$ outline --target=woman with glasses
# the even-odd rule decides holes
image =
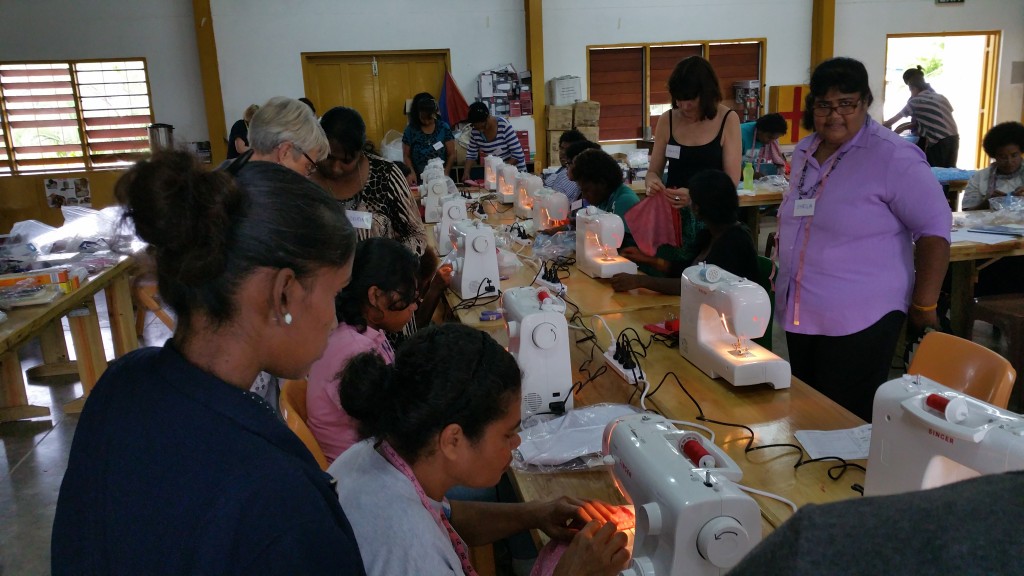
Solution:
[[[250,123],[248,135],[252,153],[251,160],[271,162],[282,165],[304,176],[309,176],[316,171],[318,161],[328,155],[327,140],[314,115],[307,105],[297,100],[284,97],[273,97],[255,113]]]
[[[948,263],[951,212],[921,150],[869,117],[867,111],[873,100],[864,64],[849,58],[834,58],[819,65],[812,74],[802,124],[815,132],[801,141],[794,150],[789,190],[779,208],[778,257],[779,270],[776,282],[776,319],[785,329],[793,374],[866,421],[871,421],[873,396],[878,386],[887,380],[891,361],[905,318],[916,329],[937,325],[936,302]]]
[[[336,299],[336,311],[339,323],[329,338],[323,354],[309,370],[306,402],[309,427],[330,463],[359,439],[356,428],[358,423],[341,408],[338,381],[352,357],[364,352],[374,352],[388,365],[394,361],[394,352],[387,338],[387,333],[400,333],[417,309],[417,257],[399,242],[384,238],[372,238],[360,242],[356,249],[350,283]]]
[[[320,122],[328,140],[330,153],[318,165],[318,170],[311,179],[325,188],[346,210],[357,230],[360,240],[375,237],[389,238],[398,241],[421,259],[420,288],[424,298],[415,324],[422,325],[428,323],[447,285],[449,267],[437,274],[438,258],[436,252],[428,245],[425,227],[416,201],[412,195],[406,178],[395,164],[375,154],[366,151],[366,126],[359,113],[352,108],[336,107],[325,113]],[[411,332],[416,326],[412,325],[406,332]]]
[[[695,250],[697,233],[703,228],[690,210],[689,181],[692,176],[705,169],[722,170],[738,184],[740,177],[742,146],[739,118],[731,109],[724,105],[718,77],[710,63],[702,57],[692,56],[679,61],[666,83],[672,100],[672,107],[661,116],[657,124],[654,144],[646,180],[647,193],[651,195],[664,194],[672,206],[678,210],[681,222],[679,248],[664,245],[658,248],[655,254],[642,254],[638,250],[628,251],[622,255],[642,264],[645,272],[663,276],[681,263],[691,261],[696,254]],[[663,182],[662,175],[667,162],[668,177]]]

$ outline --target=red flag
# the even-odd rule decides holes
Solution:
[[[450,126],[454,127],[456,123],[463,121],[467,118],[469,107],[450,72],[446,71],[444,84],[442,89],[440,101],[440,112],[442,117]]]

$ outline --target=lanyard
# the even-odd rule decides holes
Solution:
[[[445,513],[438,513],[432,505],[430,500],[425,494],[420,484],[409,466],[394,450],[386,440],[379,445],[379,451],[383,457],[399,471],[410,480],[420,499],[423,506],[431,515],[439,527],[447,534],[456,553],[460,559],[465,576],[478,576],[470,562],[468,550],[464,542],[451,525]]]
[[[813,155],[809,153],[801,171],[801,176],[797,188],[798,198],[803,199],[812,198],[816,200],[820,198],[832,173],[849,150],[849,148],[836,157],[828,169],[815,185],[810,190],[803,190],[807,173],[807,163]],[[799,325],[800,300],[805,260],[813,218],[813,214],[809,216],[803,216],[804,222],[804,232],[795,282],[794,303],[794,316],[793,321],[794,327]]]

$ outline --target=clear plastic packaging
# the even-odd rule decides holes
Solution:
[[[1020,211],[1024,210],[1024,197],[1012,196],[1005,196],[1001,197],[991,197],[989,200],[989,204],[992,210],[997,211],[1007,210],[1008,211]]]
[[[514,454],[512,465],[515,469],[528,472],[557,472],[589,469],[605,465],[602,451],[604,430],[608,423],[620,417],[641,412],[639,408],[626,404],[611,404],[605,403],[574,409],[559,417],[544,421],[536,418],[525,421],[520,435],[522,442]]]
[[[533,245],[533,254],[543,260],[553,260],[558,257],[570,257],[575,252],[576,244],[576,231],[562,231],[552,235],[541,233],[537,233]]]

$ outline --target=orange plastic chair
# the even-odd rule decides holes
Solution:
[[[922,339],[908,369],[908,374],[919,374],[946,386],[998,407],[1006,409],[1017,373],[1010,362],[992,350],[968,340],[940,332],[931,332]]]
[[[319,445],[307,425],[306,398],[307,382],[304,378],[300,380],[282,380],[280,390],[279,405],[281,413],[287,425],[299,438],[305,445],[323,470],[327,470],[328,462]]]

